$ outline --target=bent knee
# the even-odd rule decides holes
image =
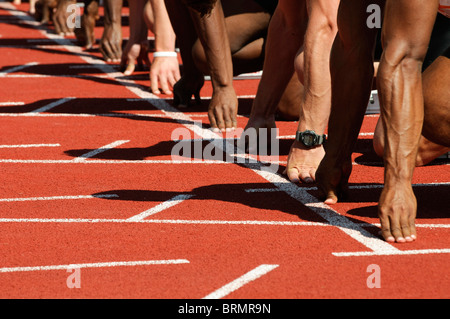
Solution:
[[[383,58],[385,63],[384,66],[388,65],[394,67],[401,66],[403,71],[408,73],[415,72],[413,73],[420,72],[421,74],[422,65],[428,49],[428,44],[412,41],[409,39],[401,39],[399,40],[391,41],[383,44],[384,49]]]
[[[332,37],[334,38],[338,30],[337,15],[337,4],[329,5],[327,2],[326,7],[318,3],[312,7],[309,17],[310,21],[308,27],[312,34],[316,34],[318,33],[324,36]]]
[[[280,0],[277,6],[274,14],[281,20],[283,25],[285,29],[294,30],[298,29],[301,23],[307,23],[307,11],[306,7],[305,2],[294,0]]]

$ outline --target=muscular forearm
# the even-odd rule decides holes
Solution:
[[[169,16],[167,12],[164,0],[149,0],[153,10],[154,20],[154,30],[153,30],[155,37],[155,51],[175,51],[175,34],[170,21]]]
[[[191,15],[199,37],[204,49],[213,87],[228,87],[232,86],[233,72],[231,54],[228,37],[226,30],[225,22],[222,7],[220,1],[217,1],[216,4],[209,14],[203,16],[200,12],[190,8]]]
[[[112,24],[116,24],[121,25],[121,13],[123,2],[123,0],[105,0],[104,5],[106,11],[105,14],[104,18],[105,20],[105,24],[111,25]]]
[[[423,112],[422,89],[420,71],[420,63],[417,63],[417,71],[415,75],[404,76],[401,64],[394,67],[386,65],[380,71],[378,76],[379,80],[378,86],[382,100],[382,118],[385,138],[384,142],[385,182],[409,181],[410,183],[415,165],[419,139],[421,134],[423,119]]]
[[[384,49],[377,76],[377,87],[379,92],[384,133],[385,184],[404,182],[410,183],[415,165],[419,141],[421,134],[424,116],[423,92],[421,75],[423,59],[426,53],[437,10],[438,0],[427,1],[425,6],[420,0],[411,1],[404,0],[400,1],[391,1],[386,4],[387,17],[385,17],[383,28]],[[398,34],[405,35],[399,39]],[[420,12],[414,8],[421,8]]]
[[[328,123],[331,103],[331,81],[329,68],[330,62],[329,58],[331,49],[337,30],[336,16],[339,2],[335,1],[326,0],[326,4],[321,5],[320,1],[315,1],[310,5],[309,22],[305,37],[305,43],[303,75],[305,91],[303,103],[300,112],[298,130],[303,131],[307,129],[312,130],[319,134],[323,134]]]
[[[144,10],[147,0],[134,0],[129,2],[129,15],[130,25],[129,29],[130,31],[129,42],[134,43],[141,43],[147,40],[148,30],[147,26],[143,17]]]

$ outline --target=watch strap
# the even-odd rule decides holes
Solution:
[[[314,131],[309,130],[301,132],[299,131],[296,132],[296,136],[295,138],[297,141],[302,143],[302,134],[306,132],[312,133],[315,134],[318,140],[316,141],[318,142],[313,145],[315,146],[320,145],[325,143],[326,139],[327,136],[325,134],[321,135],[317,135]]]

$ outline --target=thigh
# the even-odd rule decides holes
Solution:
[[[296,26],[308,19],[307,12],[306,4],[306,0],[279,0],[276,12],[282,16],[287,27],[291,28]]]
[[[362,0],[358,1],[350,0],[341,0],[339,5],[337,21],[339,32],[339,37],[345,46],[363,46],[373,48],[374,43],[379,29],[369,27],[368,23],[371,13],[367,11],[370,5],[377,5],[379,9],[380,14],[382,14],[384,6],[384,0]]]
[[[235,0],[222,1],[223,7],[231,51],[234,53],[238,51],[248,44],[258,39],[266,37],[269,24],[271,17],[271,13],[268,12],[256,2],[252,0],[248,1]]]
[[[430,41],[429,47],[424,62],[422,70],[425,70],[438,56],[442,55],[450,44],[450,19],[445,16],[441,14],[438,14],[434,26]]]
[[[446,52],[437,58],[423,73],[423,88],[425,112],[423,131],[423,135],[430,140],[438,144],[450,147],[450,104],[448,103],[450,100],[450,46]]]

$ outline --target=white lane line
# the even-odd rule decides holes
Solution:
[[[0,159],[0,163],[32,164],[91,164],[222,164],[233,164],[230,162],[226,162],[219,160],[82,160],[78,161],[70,160],[43,160],[21,159]]]
[[[32,78],[76,78],[83,79],[102,78],[106,78],[109,76],[105,75],[88,75],[72,74],[74,75],[66,74],[55,74],[51,75],[47,74],[9,74],[3,77],[8,78],[27,78],[25,79]]]
[[[63,98],[48,104],[49,105],[46,105],[33,111],[28,112],[31,114],[32,114],[44,112],[48,111],[58,106],[71,100],[76,99],[73,97],[66,97],[68,98]]]
[[[71,218],[62,218],[58,219],[46,218],[0,218],[0,223],[137,223],[160,224],[174,224],[197,225],[256,225],[279,226],[322,226],[326,227],[331,225],[321,222],[303,222],[281,221],[248,220],[193,220],[149,219],[132,220],[128,219],[93,219]]]
[[[120,197],[116,194],[101,194],[99,195],[77,195],[57,196],[39,197],[17,198],[0,198],[0,202],[12,202],[33,201],[40,201],[61,200],[65,200],[84,199],[105,198],[115,198]]]
[[[238,289],[268,273],[278,267],[280,265],[263,264],[252,270],[240,277],[209,294],[201,299],[219,299],[224,297]]]
[[[8,145],[0,145],[0,148],[29,148],[48,147],[60,147],[61,145],[57,143],[53,143],[55,144],[26,144]]]
[[[5,117],[64,117],[108,117],[131,118],[157,118],[168,117],[164,114],[153,114],[131,113],[120,113],[122,112],[114,113],[38,113],[25,112],[21,113],[0,113],[0,116]]]
[[[130,221],[129,219],[103,219],[63,218],[58,219],[50,218],[0,218],[0,223],[139,223],[162,224],[185,224],[218,225],[257,225],[280,226],[316,226],[329,227],[333,226],[325,222],[302,222],[263,220],[190,220],[168,219],[146,219],[134,221]],[[416,228],[441,229],[450,229],[450,224],[416,224]],[[359,223],[358,225],[365,228],[374,227],[381,227],[377,224]],[[98,195],[97,198],[101,198]]]
[[[26,63],[26,64],[13,67],[4,71],[1,71],[0,73],[0,77],[4,77],[9,74],[12,73],[17,72],[31,66],[37,65],[39,63],[35,62],[29,62],[31,63]]]
[[[420,183],[412,184],[412,187],[435,187],[446,186],[450,185],[450,182],[437,182],[433,183]],[[283,191],[277,188],[253,188],[249,189],[245,189],[245,192],[251,193],[278,192]],[[380,184],[370,184],[368,185],[351,185],[350,184],[349,189],[380,189],[384,188],[384,185]],[[317,190],[319,189],[315,186],[311,186],[313,187],[301,187],[302,190],[307,191]]]
[[[450,249],[423,249],[419,250],[399,250],[395,252],[376,252],[374,251],[370,252],[364,251],[366,252],[337,252],[331,253],[335,256],[340,257],[349,257],[372,256],[377,256],[410,255],[433,254],[445,254],[450,253]]]
[[[281,192],[281,190],[277,188],[254,188],[252,189],[245,189],[245,192],[250,193],[258,193],[275,192]]]
[[[153,215],[169,208],[179,204],[188,199],[194,196],[192,195],[184,194],[180,194],[162,203],[161,203],[154,207],[139,214],[134,216],[127,219],[127,221],[139,221],[144,219],[149,216]]]
[[[19,272],[41,271],[70,269],[93,268],[115,267],[126,266],[132,266],[155,265],[184,264],[190,262],[185,259],[173,259],[171,260],[159,260],[137,261],[106,262],[90,263],[71,264],[61,265],[36,266],[20,267],[6,267],[0,268],[0,273]]]
[[[73,159],[74,162],[80,162],[84,161],[89,158],[93,157],[99,154],[112,149],[116,147],[126,143],[130,141],[128,140],[119,140],[101,147],[95,150],[91,151]]]
[[[25,105],[25,103],[23,102],[13,102],[10,101],[6,102],[0,102],[0,106],[14,106]]]

